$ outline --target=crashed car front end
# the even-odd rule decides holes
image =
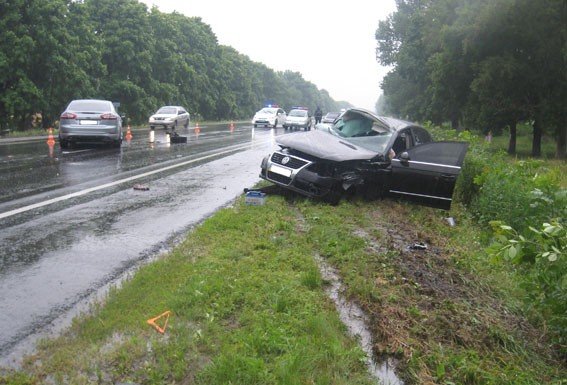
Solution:
[[[288,149],[284,149],[274,152],[262,160],[260,177],[277,185],[309,197],[333,201],[341,194],[353,188],[375,186],[377,194],[385,182],[387,171],[387,164],[383,162],[373,162],[366,160],[353,160],[341,162],[319,159],[303,155],[298,155]]]
[[[275,184],[306,196],[333,201],[342,193],[358,186],[367,186],[380,185],[388,164],[384,162],[381,154],[356,147],[325,132],[317,130],[303,135],[292,134],[277,138],[281,149],[272,153],[262,161],[260,177]]]

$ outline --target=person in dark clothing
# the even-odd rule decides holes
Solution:
[[[322,118],[323,114],[323,113],[319,106],[317,106],[314,116],[315,118],[315,124],[321,123]]]

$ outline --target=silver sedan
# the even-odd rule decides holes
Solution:
[[[190,115],[185,108],[178,106],[163,106],[154,114],[149,118],[149,124],[151,129],[158,127],[162,127],[166,129],[170,128],[174,129],[181,126],[188,128],[190,121]]]
[[[72,143],[109,143],[116,147],[120,147],[123,138],[122,123],[122,118],[117,112],[113,103],[106,100],[84,99],[71,101],[60,117],[59,128],[59,139],[60,147],[64,149],[69,147]]]

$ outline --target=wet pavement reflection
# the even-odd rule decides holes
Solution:
[[[0,145],[0,186],[2,190],[0,214],[11,214],[0,218],[0,310],[0,365],[17,365],[22,353],[30,350],[35,339],[51,327],[58,326],[65,315],[76,311],[77,306],[157,254],[172,247],[190,228],[222,206],[227,205],[247,187],[253,186],[258,180],[261,159],[273,149],[275,136],[283,133],[283,129],[255,129],[238,125],[233,128],[202,126],[197,135],[192,127],[185,133],[188,137],[188,144],[166,144],[164,131],[155,131],[155,143],[149,143],[149,131],[132,131],[133,139],[118,150],[103,148],[77,148],[62,152],[57,146],[50,151],[45,141],[15,145]],[[131,188],[137,182],[149,187],[147,192]],[[13,214],[17,210],[32,204],[34,208]],[[42,207],[41,201],[62,197]],[[82,195],[71,195],[82,191],[89,192]],[[97,190],[100,185],[108,186]]]

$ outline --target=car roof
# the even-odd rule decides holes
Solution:
[[[350,111],[363,116],[374,121],[378,122],[394,131],[397,131],[407,127],[416,126],[420,126],[417,124],[412,122],[390,117],[380,116],[369,110],[362,108],[348,108],[341,116]]]
[[[103,102],[112,103],[112,102],[108,100],[98,99],[76,99],[71,101],[72,102]]]

